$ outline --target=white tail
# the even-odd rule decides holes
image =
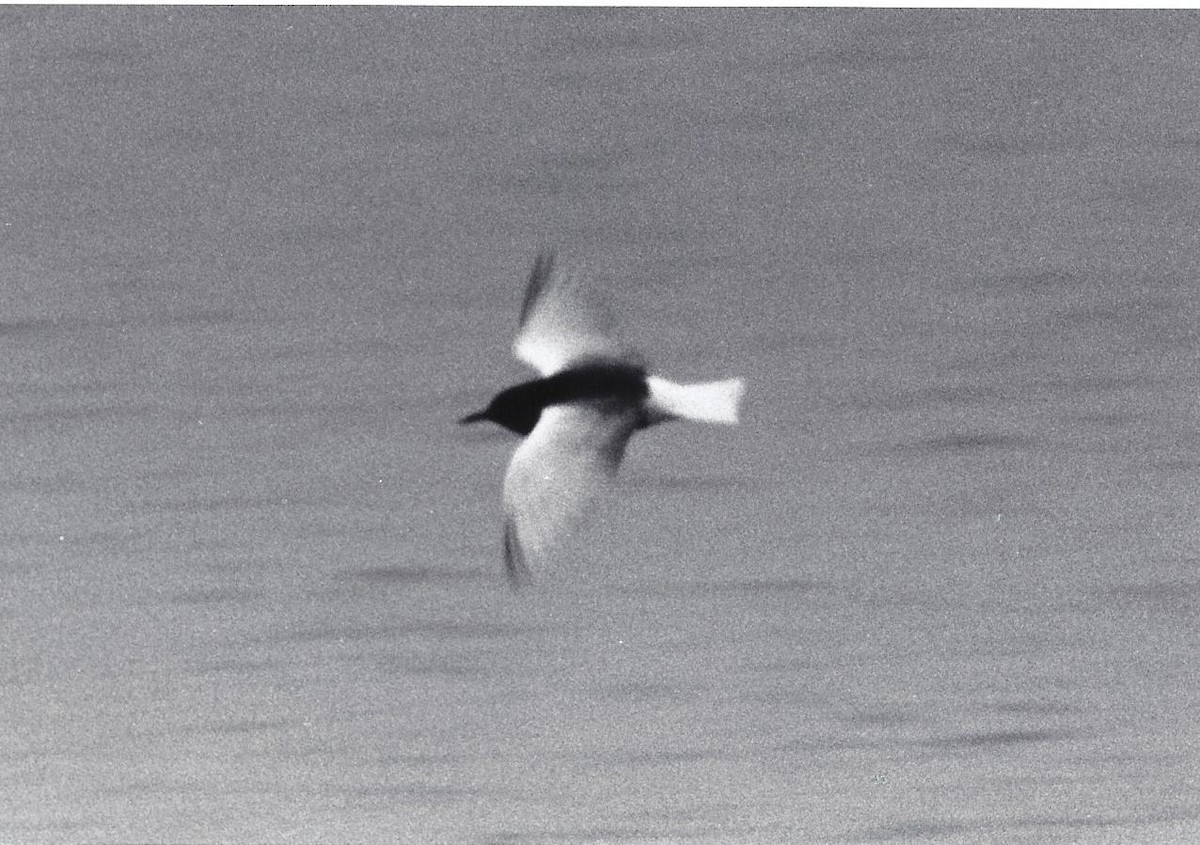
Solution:
[[[647,400],[647,407],[650,412],[651,422],[659,422],[674,418],[681,418],[703,422],[733,424],[738,422],[739,406],[745,387],[744,381],[740,378],[696,384],[681,385],[656,376],[648,376],[646,380],[650,394]]]

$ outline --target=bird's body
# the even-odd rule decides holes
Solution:
[[[617,361],[596,360],[584,362],[546,377],[518,384],[503,391],[495,397],[488,410],[464,418],[464,422],[490,420],[518,434],[527,435],[533,430],[543,409],[547,407],[572,403],[610,401],[619,403],[625,401],[639,405],[649,394],[645,372],[640,368]]]
[[[513,354],[539,371],[543,377],[505,389],[483,411],[463,417],[462,423],[490,420],[526,438],[512,456],[504,481],[505,526],[503,543],[506,571],[514,584],[528,579],[531,563],[551,556],[593,499],[615,474],[634,431],[670,419],[684,418],[712,422],[736,423],[738,406],[744,386],[740,378],[698,385],[679,385],[648,373],[640,356],[614,340],[605,319],[581,300],[571,278],[555,269],[552,255],[544,253],[537,258],[527,288]]]

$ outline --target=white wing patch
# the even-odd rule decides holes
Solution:
[[[632,404],[623,411],[582,402],[545,408],[535,428],[514,453],[507,471],[504,484],[504,502],[506,514],[505,559],[513,581],[522,580],[528,566],[543,562],[575,531],[590,505],[607,487],[616,472],[638,418],[638,408]]]
[[[537,258],[527,286],[519,329],[512,348],[515,357],[531,366],[545,377],[558,372],[574,361],[587,357],[629,358],[631,354],[610,336],[614,321],[605,309],[586,299],[577,279],[555,266],[553,254],[543,253]]]

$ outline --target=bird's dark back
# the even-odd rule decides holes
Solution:
[[[528,435],[537,423],[542,410],[548,406],[578,402],[595,402],[609,404],[616,410],[639,406],[649,393],[643,369],[622,362],[610,361],[584,362],[547,377],[519,384],[507,389],[496,396],[489,411],[491,419],[519,434]]]
[[[595,399],[609,399],[619,402],[639,402],[648,396],[645,371],[639,367],[616,361],[583,362],[541,380],[546,398],[545,405],[558,404]]]

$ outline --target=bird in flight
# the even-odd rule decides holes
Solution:
[[[736,424],[745,382],[739,378],[684,385],[648,373],[641,355],[614,339],[610,316],[583,300],[577,279],[556,266],[553,252],[542,252],[536,259],[528,281],[512,351],[516,358],[533,367],[541,377],[502,390],[484,410],[462,417],[460,424],[491,421],[525,437],[510,460],[503,486],[504,521],[503,546],[505,572],[514,587],[530,580],[532,567],[552,556],[587,508],[614,477],[633,432],[674,418],[722,424]]]

